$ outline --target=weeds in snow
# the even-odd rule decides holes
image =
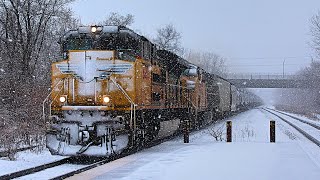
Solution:
[[[224,131],[225,129],[225,125],[217,126],[215,123],[212,127],[207,130],[207,133],[213,137],[216,141],[222,141],[225,139],[223,138],[225,135]]]
[[[247,124],[246,123],[245,127],[239,130],[235,130],[236,133],[235,133],[233,137],[235,141],[236,140],[239,139],[237,140],[247,141],[251,141],[253,137],[256,137],[256,133],[254,131],[252,127],[251,127]]]

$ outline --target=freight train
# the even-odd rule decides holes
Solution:
[[[181,130],[182,122],[188,121],[192,130],[207,125],[217,118],[221,118],[233,112],[256,105],[260,102],[257,97],[247,91],[238,89],[226,80],[216,75],[208,73],[202,69],[171,52],[161,49],[146,38],[123,26],[85,26],[68,32],[61,37],[59,42],[62,49],[63,59],[52,64],[52,91],[48,97],[48,108],[44,107],[44,116],[48,125],[46,134],[47,146],[52,154],[76,156],[80,155],[95,156],[103,156],[107,157],[161,138],[175,134]]]

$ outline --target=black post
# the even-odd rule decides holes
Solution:
[[[275,121],[270,121],[270,142],[273,142],[274,144],[275,140]]]
[[[227,131],[227,142],[232,142],[232,122],[231,121],[227,121],[226,125]]]
[[[190,123],[189,125],[189,120],[184,120],[183,127],[184,139],[184,143],[189,143],[189,127]]]

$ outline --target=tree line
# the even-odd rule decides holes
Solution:
[[[60,49],[57,43],[59,36],[69,29],[78,25],[78,21],[72,17],[72,12],[67,6],[74,0],[0,0],[0,7],[0,83],[0,126],[1,130],[0,137],[0,147],[1,147],[11,152],[8,154],[14,154],[16,149],[24,145],[43,144],[44,123],[41,119],[41,106],[42,102],[49,90],[50,86],[50,75],[51,63],[60,57]]]
[[[320,114],[320,60],[319,62],[320,54],[320,11],[312,17],[311,16],[310,23],[310,36],[311,34],[310,44],[313,49],[315,53],[315,57],[311,59],[310,66],[303,69],[297,73],[298,77],[308,80],[312,86],[308,88],[302,89],[296,89],[282,90],[279,95],[283,96],[278,100],[281,100],[277,103],[278,108],[285,110],[293,111],[298,113],[305,114],[311,117],[315,117],[317,113]]]

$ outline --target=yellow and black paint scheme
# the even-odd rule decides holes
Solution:
[[[115,153],[138,146],[156,139],[171,135],[181,130],[181,122],[189,119],[191,128],[197,128],[211,122],[216,114],[217,108],[223,99],[219,99],[219,92],[225,91],[216,85],[219,77],[205,72],[204,70],[190,63],[171,52],[160,49],[145,38],[125,27],[119,26],[86,26],[66,33],[60,40],[63,55],[63,59],[52,64],[52,92],[50,98],[50,112],[48,116],[47,146],[52,153],[63,155],[109,156]],[[212,89],[210,85],[214,85],[215,89],[214,94]]]
[[[53,63],[52,68],[52,85],[54,86],[60,82],[60,86],[56,86],[51,96],[53,100],[52,107],[52,111],[58,114],[65,110],[73,110],[77,106],[95,106],[102,111],[119,110],[123,111],[130,110],[130,103],[111,80],[110,77],[114,78],[118,84],[122,87],[131,98],[135,100],[136,94],[135,84],[136,82],[136,71],[139,71],[138,63],[142,59],[137,59],[137,61],[131,62],[133,61],[115,59],[115,51],[89,50],[82,51],[78,50],[72,50],[68,52],[69,56],[69,59]],[[112,71],[112,68],[117,68],[124,65],[126,66],[121,74],[114,73],[109,77],[104,77],[104,73],[108,74],[108,70]],[[85,71],[97,71],[97,74],[94,74],[85,81],[82,76],[77,73],[79,66],[84,66],[82,74],[87,77],[89,73]],[[62,104],[59,100],[59,96],[67,96],[67,101]],[[74,58],[78,58],[83,55],[82,62],[73,63]],[[87,70],[85,65],[93,62],[95,67]],[[105,103],[104,97],[109,97],[110,101]],[[109,64],[108,68],[103,69],[99,68],[104,66]],[[102,57],[106,54],[111,54],[111,57]],[[68,65],[70,69],[63,72],[62,68],[68,69]],[[93,53],[96,57],[92,56]]]

